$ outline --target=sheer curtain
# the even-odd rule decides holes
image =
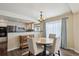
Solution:
[[[56,37],[60,37],[61,39],[61,20],[55,20],[57,21],[47,22],[46,25],[46,36],[48,39],[49,35],[50,34],[56,34]]]
[[[62,17],[62,21],[61,32],[61,48],[67,48],[67,21],[68,17],[64,17],[63,19]]]

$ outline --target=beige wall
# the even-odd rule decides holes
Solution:
[[[66,16],[70,17],[67,19],[67,48],[69,49],[73,49],[74,48],[74,44],[73,33],[73,16],[74,15],[70,14]]]
[[[78,53],[79,51],[79,13],[75,13],[74,15],[73,13],[73,29],[74,41],[75,45],[74,43],[74,48]]]

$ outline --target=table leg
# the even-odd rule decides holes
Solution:
[[[44,48],[43,55],[46,56],[46,44],[44,44]]]

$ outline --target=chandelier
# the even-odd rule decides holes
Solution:
[[[43,15],[43,11],[40,11],[40,20],[39,21],[41,22],[45,20],[44,16]]]

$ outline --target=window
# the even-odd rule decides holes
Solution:
[[[57,21],[47,22],[46,25],[46,37],[49,37],[49,34],[56,34],[56,37],[60,37],[61,39],[61,20],[55,20]]]

